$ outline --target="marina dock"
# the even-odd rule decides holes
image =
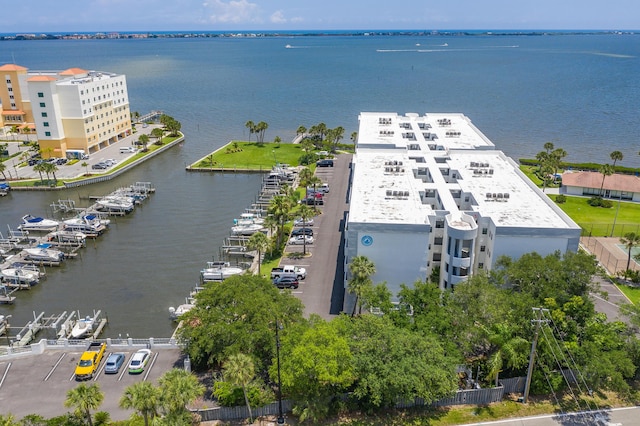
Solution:
[[[21,224],[15,229],[7,224],[8,232],[6,238],[0,231],[0,303],[16,303],[15,291],[28,289],[46,277],[46,267],[58,267],[64,262],[77,257],[80,249],[86,247],[86,238],[97,238],[109,229],[110,220],[109,216],[129,214],[138,205],[145,201],[149,195],[155,193],[155,189],[150,182],[137,182],[129,186],[119,188],[107,195],[91,197],[93,203],[86,207],[78,208],[74,200],[60,200],[50,205],[56,219],[49,219],[25,215]]]

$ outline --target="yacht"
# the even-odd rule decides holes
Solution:
[[[56,230],[59,226],[61,224],[57,221],[40,217],[36,217],[28,214],[22,217],[22,224],[19,225],[18,228],[23,231],[45,231],[47,232]]]
[[[98,216],[89,214],[66,220],[63,223],[65,231],[77,231],[88,234],[100,234],[105,231],[110,222],[108,219],[100,219]]]
[[[27,259],[32,261],[53,262],[61,262],[64,258],[64,252],[50,248],[51,244],[44,243],[36,246],[37,247],[24,249]]]
[[[234,275],[242,274],[245,270],[241,268],[235,267],[230,266],[229,262],[207,262],[207,266],[201,272],[201,277],[202,281],[221,281]]]

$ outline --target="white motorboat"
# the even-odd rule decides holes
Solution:
[[[261,215],[249,212],[244,212],[246,213],[242,213],[239,219],[236,219],[237,223],[237,224],[250,223],[258,224],[262,224],[264,223],[264,219]]]
[[[18,226],[19,229],[23,231],[51,231],[55,230],[59,227],[60,223],[57,221],[40,217],[36,217],[28,214],[22,217],[23,223]]]
[[[231,231],[233,235],[242,235],[249,236],[264,229],[263,224],[257,223],[241,223],[238,220],[238,224],[232,227]]]
[[[101,219],[95,215],[85,215],[67,220],[63,222],[65,230],[70,231],[77,231],[88,234],[101,234],[111,222],[107,219]]]
[[[169,309],[170,318],[174,320],[178,320],[181,316],[195,307],[195,304],[191,303],[190,304],[188,299],[187,303],[179,305],[177,308],[171,307]]]
[[[207,262],[207,267],[201,270],[201,277],[202,281],[221,281],[225,279],[235,275],[242,274],[245,270],[241,268],[235,267],[231,267],[228,262]]]
[[[93,331],[94,320],[88,316],[83,319],[80,319],[76,321],[72,329],[70,334],[70,338],[77,339],[87,337],[88,334]]]
[[[47,234],[47,240],[51,242],[66,243],[74,243],[80,245],[84,245],[87,237],[87,235],[79,231],[62,230],[58,230]]]
[[[24,249],[24,251],[28,260],[36,261],[51,262],[61,262],[64,258],[64,253],[58,250],[52,249],[50,244],[43,243],[33,248]]]
[[[124,212],[128,213],[134,210],[134,203],[133,199],[127,196],[106,196],[101,198],[96,202],[101,210]]]
[[[4,269],[0,271],[0,277],[3,282],[18,284],[25,284],[34,285],[38,283],[40,278],[40,274],[39,271],[32,269],[20,267],[15,267]]]

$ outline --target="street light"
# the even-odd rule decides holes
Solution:
[[[276,318],[275,327],[276,342],[277,360],[278,387],[278,413],[277,424],[286,424],[283,416],[282,402],[281,381],[280,355],[280,347],[279,330],[281,326]]]
[[[274,159],[275,165],[277,165],[278,164],[275,152],[275,150],[272,150],[272,152]]]

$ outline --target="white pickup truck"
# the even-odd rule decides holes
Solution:
[[[278,278],[282,276],[291,276],[295,277],[299,280],[306,278],[306,269],[304,268],[292,265],[286,265],[282,267],[273,268],[271,272],[271,278],[274,279]]]

